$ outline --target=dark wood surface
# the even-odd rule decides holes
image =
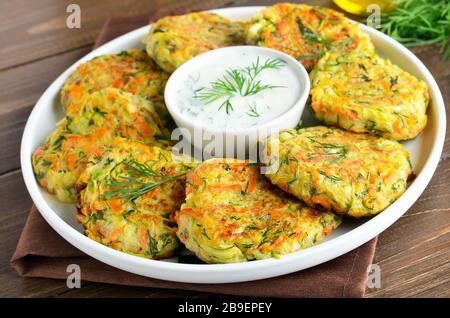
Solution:
[[[82,13],[82,28],[69,30],[66,26],[66,6],[73,1],[51,0],[17,1],[0,1],[0,103],[0,198],[0,296],[5,297],[213,297],[217,295],[192,292],[118,286],[85,282],[81,289],[71,290],[66,287],[65,281],[20,277],[9,267],[9,260],[14,250],[32,202],[25,188],[20,171],[19,153],[20,141],[24,125],[31,110],[38,98],[55,78],[75,61],[90,51],[98,32],[107,18],[112,15],[132,15],[158,8],[183,7],[195,10],[232,6],[272,4],[277,1],[191,0],[186,1],[170,0],[136,0],[120,1],[106,0],[98,1],[78,0]],[[392,226],[380,235],[374,262],[381,267],[381,289],[367,289],[366,297],[450,297],[450,136],[447,131],[445,146],[438,168],[430,184],[420,198],[406,214]],[[450,63],[441,60],[438,47],[428,46],[413,51],[424,62],[438,82],[445,99],[446,105],[450,105]],[[331,1],[304,1],[335,8]],[[447,120],[450,112],[447,107]]]

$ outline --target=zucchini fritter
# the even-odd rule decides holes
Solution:
[[[147,52],[156,62],[160,67],[170,73],[185,62],[194,57],[204,52],[218,48],[234,45],[244,44],[245,40],[245,31],[242,23],[238,22],[233,22],[223,17],[216,14],[205,12],[198,12],[180,16],[168,16],[158,20],[152,26],[146,38],[147,46]]]
[[[61,91],[61,102],[63,106],[69,113],[82,106],[84,99],[90,94],[108,87],[116,88],[148,99],[153,102],[158,113],[164,122],[170,122],[170,116],[164,104],[164,89],[169,75],[157,66],[153,60],[147,55],[145,51],[133,49],[114,54],[102,55],[80,65],[70,76],[66,81]]]
[[[320,212],[310,208],[273,186],[259,172],[259,167],[247,162],[228,159],[211,159],[201,164],[194,170],[188,173],[186,191],[187,197],[176,217],[178,225],[178,238],[199,258],[208,263],[226,263],[241,262],[279,256],[312,246],[320,241],[340,224],[340,218],[329,212]]]
[[[149,146],[139,142],[131,141],[121,138],[116,138],[110,148],[99,162],[88,167],[81,177],[77,188],[81,190],[77,219],[84,227],[87,236],[105,245],[127,253],[147,258],[158,259],[170,257],[179,244],[176,235],[176,224],[174,220],[174,212],[179,209],[184,199],[185,181],[185,173],[190,167],[181,162],[173,161],[171,152],[156,146]],[[149,191],[132,200],[115,196],[108,196],[109,192],[115,189],[113,183],[119,181],[124,181],[123,176],[135,175],[135,171],[128,167],[133,163],[143,165],[154,172],[167,176],[180,176]],[[148,173],[137,176],[136,182],[144,183],[159,180]],[[122,191],[130,190],[131,186]]]
[[[264,161],[268,164],[278,168],[266,175],[275,185],[299,198],[312,207],[329,210],[355,217],[370,216],[381,212],[400,196],[406,190],[408,178],[412,175],[409,154],[400,143],[396,141],[370,136],[366,134],[358,134],[331,127],[318,126],[296,130],[290,129],[271,136],[266,140]]]
[[[320,60],[311,74],[312,87],[311,91],[312,99],[312,109],[316,117],[326,123],[359,133],[367,133],[397,140],[404,140],[414,138],[425,128],[427,121],[426,112],[429,100],[429,91],[425,82],[418,79],[394,65],[390,61],[373,54],[354,52],[343,54],[334,52],[327,54]]]
[[[162,139],[169,135],[162,127],[161,121],[155,112],[151,102],[138,96],[112,88],[108,88],[89,95],[81,108],[73,112],[58,123],[57,129],[49,136],[44,144],[35,151],[32,157],[33,168],[38,182],[50,192],[56,194],[58,199],[63,202],[76,202],[76,192],[74,186],[79,176],[85,168],[89,160],[95,161],[103,154],[105,147],[109,145],[117,135],[147,143],[169,143]]]
[[[374,49],[369,36],[359,28],[359,25],[350,22],[342,14],[330,9],[300,4],[280,3],[263,10],[252,17],[246,36],[247,43],[275,49],[286,53],[297,59],[308,71],[312,69],[319,58],[326,52],[330,50],[336,50],[342,52],[355,50],[362,51],[373,51]]]

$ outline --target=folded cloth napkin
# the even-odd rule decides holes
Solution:
[[[145,277],[129,273],[106,265],[88,256],[75,248],[58,235],[45,221],[33,205],[11,261],[12,266],[21,276],[66,279],[69,274],[66,271],[68,264],[78,264],[81,269],[81,279],[87,281],[157,288],[178,289],[246,296],[297,297],[362,297],[365,291],[368,274],[368,266],[372,263],[376,245],[376,238],[356,249],[336,259],[312,268],[280,277],[249,282],[224,284],[193,284],[170,282]],[[181,13],[166,11],[156,11],[146,15],[131,17],[114,17],[109,19],[101,31],[95,45],[98,46],[122,34],[142,26],[164,15]]]

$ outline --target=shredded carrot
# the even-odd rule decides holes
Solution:
[[[37,157],[41,157],[45,152],[42,147],[40,147],[36,149],[33,155],[33,156]]]
[[[401,122],[399,121],[395,121],[393,124],[394,131],[400,133],[402,128],[401,127]]]
[[[114,231],[112,231],[108,238],[112,241],[116,239],[123,231],[123,227],[124,226],[116,228]]]
[[[102,137],[106,135],[109,131],[108,128],[104,127],[97,129],[95,133],[96,136],[98,137]]]
[[[315,195],[317,196],[313,196],[312,199],[313,203],[318,204],[319,204],[324,208],[328,210],[331,208],[329,202],[324,198],[319,195]]]
[[[357,113],[353,111],[349,110],[344,110],[342,111],[341,112],[343,117],[351,120],[357,119],[358,117]]]
[[[85,73],[87,70],[87,68],[85,64],[82,64],[77,68],[77,72],[81,74]]]
[[[71,98],[75,99],[79,99],[81,98],[83,94],[83,90],[81,86],[82,85],[73,85],[75,86],[71,86],[69,91],[70,93]]]
[[[52,171],[56,171],[55,172],[60,170],[61,166],[61,161],[57,160],[56,159],[53,163],[52,161]]]
[[[153,135],[151,130],[149,127],[147,122],[141,117],[137,115],[134,116],[134,121],[136,124],[136,126],[139,130],[141,134],[145,137],[150,137]]]
[[[48,180],[44,178],[43,178],[39,180],[39,184],[40,183],[42,187],[47,187],[48,185]]]
[[[230,185],[211,185],[207,186],[207,189],[214,192],[231,191],[239,191],[243,190],[240,184],[232,184]]]
[[[280,247],[285,240],[285,235],[284,234],[280,235],[272,244],[272,247],[277,248],[275,247]]]
[[[148,231],[146,229],[142,229],[140,232],[139,236],[139,240],[141,245],[143,249],[147,249],[148,247]]]
[[[111,209],[114,214],[119,214],[121,213],[123,209],[122,204],[122,199],[113,199],[108,201]]]
[[[180,223],[180,212],[178,211],[176,211],[174,217],[175,222],[178,224]]]
[[[67,150],[74,147],[79,143],[83,136],[79,135],[71,134],[73,135],[68,135],[66,136],[66,140],[64,140],[62,144],[62,148],[63,150]]]
[[[325,227],[323,230],[324,235],[326,235],[326,236],[330,234],[331,234],[332,230],[332,227],[328,226],[329,227]]]
[[[314,111],[320,111],[322,107],[321,103],[317,102],[313,102],[311,105]]]
[[[122,79],[117,79],[117,80],[113,82],[113,87],[116,88],[121,88],[123,86],[123,82]]]
[[[254,175],[252,175],[249,181],[249,182],[247,190],[249,192],[253,192],[255,190],[258,177],[256,174]]]
[[[184,214],[189,216],[198,217],[196,218],[201,218],[202,216],[199,210],[195,210],[191,208],[183,208],[180,212],[180,214]],[[179,219],[180,215],[176,216],[176,219]]]
[[[76,170],[77,166],[77,157],[76,153],[69,153],[67,156],[67,165],[69,170],[72,171]]]
[[[204,184],[204,180],[199,177],[198,176],[195,172],[191,171],[187,173],[187,181],[192,184],[197,185],[199,186]]]

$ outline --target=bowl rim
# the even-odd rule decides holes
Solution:
[[[37,208],[48,224],[61,236],[71,244],[85,253],[111,266],[139,275],[171,281],[191,283],[225,283],[249,281],[278,276],[300,270],[323,263],[348,252],[365,243],[383,231],[404,214],[419,197],[429,182],[439,162],[444,143],[446,130],[446,113],[443,98],[435,79],[421,61],[410,51],[399,43],[379,31],[360,24],[361,28],[372,37],[377,37],[393,46],[404,56],[416,64],[420,71],[423,78],[429,86],[431,95],[435,102],[433,113],[437,124],[436,131],[433,137],[434,143],[420,173],[408,188],[405,193],[384,211],[355,228],[333,239],[304,250],[285,255],[279,261],[273,258],[249,262],[229,264],[214,264],[202,265],[164,262],[142,258],[124,253],[105,246],[85,236],[67,223],[45,202],[34,176],[30,158],[34,150],[31,146],[31,136],[36,125],[36,120],[42,104],[54,98],[53,91],[61,88],[60,84],[73,70],[77,65],[95,56],[109,52],[120,43],[143,37],[149,29],[148,25],[125,34],[103,45],[86,55],[66,69],[46,90],[39,99],[28,118],[21,141],[21,153],[20,158],[23,177],[28,191]],[[243,16],[247,17],[264,8],[263,6],[247,6],[212,10],[211,12],[227,15]],[[301,259],[301,264],[297,263]]]
[[[269,48],[250,45],[238,45],[219,48],[205,52],[184,63],[171,74],[165,87],[164,98],[166,102],[166,106],[175,121],[181,121],[196,129],[211,132],[215,134],[243,134],[270,128],[278,124],[298,112],[302,113],[310,92],[310,80],[309,75],[303,65],[289,55],[279,51]],[[278,56],[290,62],[289,67],[294,71],[300,73],[296,73],[299,82],[303,89],[294,103],[284,112],[277,117],[265,122],[245,128],[218,128],[195,122],[182,114],[176,104],[175,98],[176,90],[175,84],[180,80],[176,77],[185,76],[186,72],[195,67],[195,63],[202,64],[202,59],[205,59],[216,54],[220,54],[226,51],[237,50],[242,49],[260,51],[265,51]],[[293,64],[297,68],[295,70]]]

